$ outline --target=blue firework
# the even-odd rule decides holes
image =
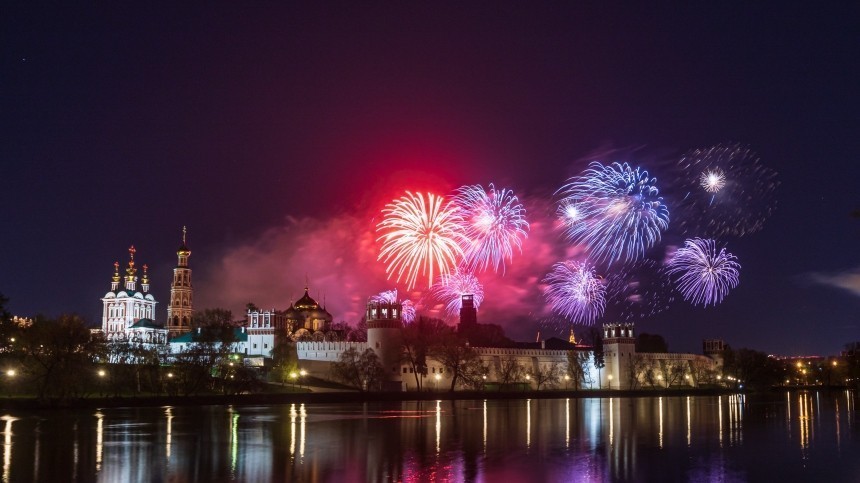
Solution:
[[[599,162],[592,162],[581,176],[575,177],[558,191],[562,196],[558,209],[564,228],[565,235],[571,242],[585,245],[592,260],[610,265],[617,261],[628,262],[641,258],[646,251],[661,240],[661,233],[669,227],[669,211],[656,185],[656,178],[650,177],[647,171],[632,167],[626,163],[614,163],[605,166]]]

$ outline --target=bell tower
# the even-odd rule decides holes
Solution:
[[[183,225],[182,236],[182,243],[177,251],[178,263],[172,272],[174,272],[168,309],[167,326],[171,338],[191,330],[191,322],[193,314],[193,289],[191,279],[192,272],[188,264],[192,252],[187,246],[187,230]]]

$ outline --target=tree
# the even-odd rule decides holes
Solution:
[[[552,388],[557,386],[561,378],[563,372],[560,366],[557,362],[553,362],[548,365],[542,365],[538,364],[538,368],[529,370],[527,373],[535,382],[537,391],[540,391],[542,386],[545,385]]]
[[[566,373],[572,383],[575,390],[581,389],[583,385],[592,383],[589,375],[588,366],[590,361],[590,357],[588,353],[584,351],[574,350],[567,351],[567,367]]]
[[[205,309],[196,313],[192,320],[192,325],[194,328],[213,327],[223,327],[227,326],[232,327],[236,327],[240,325],[233,321],[232,311],[220,308],[213,308],[211,309]]]
[[[483,389],[487,377],[489,373],[489,367],[480,360],[481,359],[477,357],[468,361],[467,361],[463,369],[463,373],[460,380],[460,385],[468,389],[479,390]]]
[[[354,347],[351,347],[342,353],[338,361],[333,364],[332,370],[336,378],[345,384],[355,388],[362,392],[377,389],[381,386],[385,372],[375,352],[371,349],[367,349],[361,353]]]
[[[228,318],[221,318],[217,320],[209,319],[209,325],[201,326],[191,332],[192,342],[175,356],[174,363],[177,378],[174,384],[178,384],[184,395],[194,394],[205,388],[212,390],[217,390],[216,385],[220,384],[223,390],[231,365],[236,363],[229,357],[235,352],[236,334],[232,323],[227,322]]]
[[[699,358],[697,358],[690,362],[690,371],[695,383],[697,386],[708,385],[712,385],[716,383],[717,372],[713,367],[712,362]]]
[[[736,351],[735,360],[736,360],[735,369],[736,376],[739,381],[738,384],[751,388],[768,388],[779,384],[782,379],[783,370],[779,362],[765,353],[749,349],[742,348]]]
[[[0,342],[4,345],[8,342],[13,333],[17,329],[12,322],[12,315],[7,311],[6,307],[9,301],[1,292],[0,294]]]
[[[627,360],[627,375],[630,382],[630,389],[638,389],[641,380],[645,374],[648,365],[643,355],[639,354],[632,354]]]
[[[448,331],[448,333],[441,335],[437,343],[431,347],[431,355],[442,364],[443,368],[451,375],[451,385],[449,391],[453,392],[460,378],[464,377],[469,364],[478,357],[476,352],[466,344],[466,341],[451,331]]]
[[[860,341],[857,341],[845,344],[844,357],[844,365],[843,372],[846,378],[854,382],[854,386],[860,384]]]
[[[504,387],[514,383],[521,382],[525,373],[525,369],[514,356],[507,356],[500,359],[500,363],[498,369],[499,391]]]
[[[363,342],[367,342],[367,323],[366,316],[363,316],[357,324],[356,328],[351,330],[347,333],[346,340],[348,341]]]
[[[686,369],[687,365],[686,361],[680,360],[664,360],[662,362],[664,377],[666,381],[666,386],[671,387],[679,384],[684,380],[684,376],[686,373]]]
[[[99,359],[105,362],[100,368],[104,373],[104,381],[102,385],[102,392],[112,392],[114,396],[118,396],[128,391],[138,394],[143,392],[160,393],[162,388],[161,366],[166,364],[170,358],[170,348],[165,345],[155,345],[138,342],[110,341],[104,345],[103,356]]]
[[[295,344],[285,330],[276,331],[274,346],[271,353],[273,368],[271,375],[274,381],[285,383],[290,373],[298,371],[298,358]]]
[[[660,382],[662,378],[660,364],[659,360],[651,359],[646,359],[644,362],[644,370],[643,374],[645,382],[652,388],[657,387]]]
[[[605,358],[602,333],[599,329],[593,328],[591,332],[594,355],[594,366],[598,371],[598,376],[599,386],[602,390],[602,382],[601,371],[605,366]]]
[[[410,366],[418,391],[422,391],[423,379],[427,374],[427,356],[431,348],[439,342],[442,335],[450,332],[450,329],[442,320],[420,317],[416,321],[405,326],[402,332],[402,341],[403,345],[402,360]]]
[[[35,388],[37,396],[41,401],[52,400],[65,401],[71,398],[82,396],[84,391],[95,378],[94,359],[104,352],[104,340],[100,337],[93,337],[82,318],[74,315],[61,315],[55,320],[37,318],[32,325],[21,331],[21,345],[16,345],[23,367],[23,371]]]

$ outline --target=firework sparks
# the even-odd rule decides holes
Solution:
[[[726,183],[726,179],[724,173],[718,169],[702,172],[700,179],[700,185],[709,193],[717,193],[725,187]]]
[[[562,195],[559,210],[566,235],[572,242],[585,244],[593,260],[610,264],[617,261],[632,261],[642,257],[645,251],[661,240],[661,232],[669,227],[669,211],[659,194],[656,184],[656,179],[649,176],[648,172],[638,168],[634,169],[626,163],[615,163],[605,166],[598,162],[592,162],[582,175],[574,178],[559,190]]]
[[[455,265],[458,257],[462,255],[461,245],[464,239],[460,224],[461,220],[456,208],[437,195],[407,192],[405,196],[387,205],[383,212],[383,219],[378,225],[376,230],[383,233],[378,239],[382,244],[378,259],[385,261],[388,278],[396,275],[397,282],[404,280],[408,290],[415,286],[419,274],[427,276],[429,286],[436,275],[449,273]]]
[[[505,189],[497,190],[492,183],[486,191],[481,185],[464,186],[458,189],[453,202],[459,207],[467,240],[464,248],[463,265],[468,271],[492,269],[496,271],[505,269],[505,261],[510,262],[515,248],[521,252],[522,241],[526,238],[529,225],[525,218],[525,209],[513,192]]]
[[[738,285],[740,265],[736,257],[729,253],[723,248],[717,252],[715,240],[694,238],[686,240],[684,246],[678,249],[667,265],[667,272],[676,279],[678,289],[687,301],[695,305],[715,305],[721,302],[731,289]]]
[[[454,317],[458,316],[462,305],[462,296],[469,294],[473,295],[475,308],[479,308],[484,298],[483,286],[475,276],[471,273],[457,270],[456,272],[441,275],[431,290],[431,296],[445,305],[445,313],[450,317]]]
[[[691,150],[679,160],[680,177],[679,184],[684,194],[680,207],[679,225],[682,233],[708,237],[741,236],[758,231],[763,227],[765,221],[775,209],[776,204],[773,194],[778,185],[777,173],[761,164],[756,153],[741,144],[720,144],[708,148]]]
[[[544,290],[545,296],[553,311],[569,319],[574,323],[585,324],[592,324],[603,314],[605,306],[605,296],[606,288],[603,282],[597,275],[594,267],[584,262],[567,261],[554,264],[551,271],[542,281],[547,284]]]

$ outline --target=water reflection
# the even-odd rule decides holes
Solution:
[[[487,402],[486,398],[483,402],[483,409],[482,413],[483,417],[483,452],[486,456],[487,448]]]
[[[97,418],[96,429],[96,471],[100,471],[102,462],[103,452],[103,445],[104,415],[101,411],[97,411],[94,416]]]
[[[659,444],[660,448],[663,448],[663,397],[659,397]]]
[[[12,428],[13,422],[18,419],[10,416],[2,416],[0,420],[5,421],[4,429],[3,433],[4,437],[3,452],[3,464],[2,481],[6,483],[10,481],[10,474],[12,458],[12,435],[13,437]]]
[[[753,400],[743,395],[588,399],[443,401],[349,404],[291,404],[280,406],[175,407],[9,414],[0,418],[3,435],[3,482],[36,480],[51,481],[325,481],[452,480],[456,481],[685,480],[858,480],[860,464],[853,456],[860,453],[860,435],[854,421],[854,392],[829,393],[800,392]]]
[[[172,432],[173,408],[168,406],[164,410],[166,422],[165,435],[165,456],[168,466],[171,456]]]

